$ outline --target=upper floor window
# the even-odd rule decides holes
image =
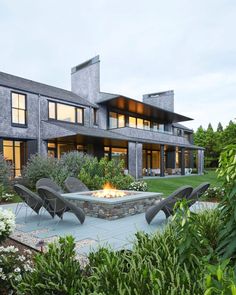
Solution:
[[[109,112],[109,127],[110,129],[117,128],[125,127],[125,115],[114,112]]]
[[[73,106],[59,103],[50,101],[48,103],[48,115],[49,119],[57,120],[62,121],[73,123],[83,124],[84,118],[84,110],[81,108],[80,108]]]
[[[22,126],[26,126],[26,95],[24,94],[12,92],[12,98],[11,96],[12,104],[12,123],[13,125]]]
[[[94,125],[98,125],[98,110],[94,108],[93,111],[94,121]]]

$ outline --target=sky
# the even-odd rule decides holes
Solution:
[[[0,0],[0,71],[24,77],[33,80],[66,89],[70,89],[70,71],[72,67],[99,54],[101,62],[101,90],[106,92],[119,93],[141,101],[142,94],[170,90],[175,90],[175,112],[194,118],[193,121],[183,122],[186,126],[195,130],[201,125],[206,129],[210,121],[215,129],[220,121],[225,127],[231,119],[235,122],[236,114],[236,0],[230,0],[133,0],[42,0],[38,1],[26,0]]]

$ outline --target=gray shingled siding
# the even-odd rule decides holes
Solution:
[[[140,138],[144,139],[157,141],[164,142],[168,142],[171,144],[179,144],[184,145],[182,144],[189,145],[190,143],[186,138],[169,134],[158,132],[151,131],[138,129],[137,128],[123,127],[125,128],[113,129],[112,130],[112,131],[130,137]]]

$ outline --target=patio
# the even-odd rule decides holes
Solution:
[[[146,221],[143,213],[115,220],[108,220],[87,216],[83,225],[81,225],[73,214],[69,213],[65,213],[63,220],[58,223],[58,218],[52,219],[47,212],[43,212],[42,215],[40,224],[38,224],[40,218],[28,208],[28,215],[25,223],[25,213],[26,207],[23,206],[16,218],[16,231],[10,236],[13,238],[21,242],[34,248],[39,241],[43,240],[47,243],[52,242],[60,236],[72,235],[76,241],[76,249],[79,257],[85,257],[91,251],[98,249],[98,247],[111,245],[109,246],[115,250],[128,249],[132,248],[133,243],[136,231],[143,231],[150,234],[158,230],[162,230],[166,223],[165,215],[162,211],[158,214],[150,225]],[[197,210],[205,208],[212,208],[215,204],[204,202],[199,202],[194,205],[192,210]],[[5,209],[15,210],[17,204],[11,204],[1,206]]]

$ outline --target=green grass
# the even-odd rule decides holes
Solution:
[[[189,185],[195,188],[196,187],[200,184],[204,182],[210,182],[211,186],[220,186],[220,182],[217,180],[217,176],[215,171],[209,171],[205,174],[200,176],[199,175],[193,176],[187,176],[168,178],[145,179],[145,180],[148,184],[148,191],[153,192],[159,192],[163,193],[164,196],[168,196],[170,194],[178,188],[184,185]]]

